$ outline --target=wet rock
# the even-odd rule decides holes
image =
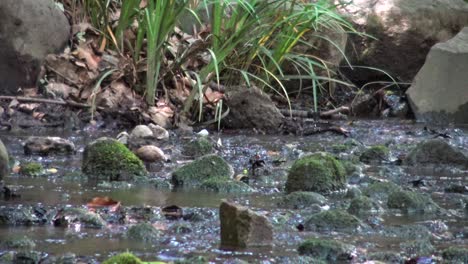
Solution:
[[[354,116],[365,117],[373,117],[377,116],[377,111],[375,110],[377,105],[377,101],[372,95],[368,94],[358,94],[351,104],[351,112]]]
[[[31,239],[25,236],[25,237],[14,239],[8,240],[4,242],[4,246],[9,249],[16,250],[25,251],[32,250],[36,247],[36,243]]]
[[[133,240],[146,243],[152,243],[156,242],[159,237],[159,231],[153,226],[149,223],[140,223],[130,227],[127,232],[127,237]]]
[[[335,240],[331,240],[319,238],[312,238],[305,241],[299,245],[298,249],[299,255],[306,255],[311,256],[318,259],[323,260],[329,263],[342,263],[339,261],[344,261],[346,262],[352,259],[353,246]]]
[[[412,224],[407,224],[409,225],[395,226],[391,226],[385,227],[385,228],[382,233],[384,237],[390,238],[394,237],[395,238],[396,237],[402,240],[421,240],[430,239],[432,236],[431,231],[426,227],[422,225]]]
[[[128,133],[126,132],[122,132],[118,134],[116,138],[117,140],[118,141],[123,144],[127,146],[128,144],[129,137],[130,137]]]
[[[69,22],[63,12],[55,5],[54,1],[50,0],[36,1],[38,0],[5,0],[0,2],[0,39],[0,60],[2,63],[0,66],[0,80],[1,94],[16,94],[19,87],[36,87],[42,62],[47,54],[56,52],[63,48],[69,40],[70,30]]]
[[[87,175],[91,179],[95,180],[114,181],[120,181],[133,180],[137,177],[142,176],[146,176],[147,172],[142,161],[124,145],[116,140],[108,138],[101,138],[92,142],[85,147],[83,155],[82,168],[83,173]]]
[[[53,222],[54,226],[65,227],[70,227],[74,225],[78,225],[89,228],[103,228],[106,224],[104,220],[97,214],[81,208],[64,208],[59,210],[55,217],[54,216]]]
[[[411,86],[407,91],[408,97],[415,115],[418,120],[446,124],[452,122],[464,124],[468,123],[468,94],[466,91],[466,84],[468,81],[468,77],[462,69],[468,67],[468,45],[466,44],[468,39],[468,27],[465,27],[453,38],[445,42],[434,45],[431,49],[424,64],[415,77]],[[452,69],[448,71],[445,69]]]
[[[138,264],[143,263],[140,259],[131,253],[125,252],[127,253],[122,253],[114,256],[104,261],[103,264],[117,264],[115,263],[122,264]]]
[[[372,263],[371,261],[375,260],[377,261],[381,261],[385,263],[403,263],[405,260],[399,253],[395,252],[388,251],[386,252],[376,252],[370,253],[368,256],[369,261],[370,259],[370,263]]]
[[[296,160],[289,172],[286,184],[286,192],[303,191],[309,191],[321,193],[325,193],[331,191],[340,189],[344,187],[346,183],[346,177],[345,170],[341,162],[335,159],[334,157],[327,153],[316,153]]]
[[[385,201],[387,200],[389,194],[396,191],[401,190],[401,187],[392,182],[375,182],[377,183],[373,183],[367,187],[363,189],[363,194],[370,197],[370,198],[378,200]]]
[[[154,137],[158,140],[165,140],[169,139],[169,132],[163,127],[159,125],[150,123],[148,126],[151,130],[153,133],[153,137]]]
[[[24,153],[27,155],[38,154],[38,155],[61,154],[73,154],[75,151],[75,145],[69,140],[58,137],[29,137],[24,144]]]
[[[283,121],[283,116],[271,100],[268,95],[264,93],[259,89],[255,87],[235,86],[227,88],[226,99],[226,104],[230,110],[229,114],[222,120],[223,124],[227,127],[236,129],[249,128],[254,128],[262,130],[265,132],[274,132],[278,130]]]
[[[359,196],[352,199],[347,211],[351,214],[358,216],[361,216],[373,213],[380,211],[380,207],[377,203],[366,196]]]
[[[438,207],[429,196],[413,191],[409,191],[402,190],[398,191],[391,192],[388,197],[387,206],[391,209],[399,209],[405,212],[432,212],[437,211]]]
[[[452,246],[442,251],[442,256],[445,262],[448,263],[468,263],[468,250],[467,248],[459,247]]]
[[[424,63],[430,48],[435,44],[449,39],[468,23],[468,8],[464,0],[434,0],[412,1],[390,0],[354,0],[352,5],[344,5],[340,10],[356,28],[371,35],[373,37],[366,37],[355,35],[349,36],[346,55],[351,65],[369,66],[371,68],[357,67],[345,67],[339,70],[352,82],[362,84],[389,79],[386,74],[393,76],[395,80],[402,82],[411,82],[416,74]],[[449,64],[445,66],[439,65],[441,70],[454,67]],[[451,82],[441,82],[440,88]]]
[[[20,207],[0,207],[0,225],[28,226],[30,225],[41,224],[46,221],[43,214],[39,214],[33,207],[27,206],[22,206]]]
[[[13,263],[18,264],[32,264],[41,263],[42,257],[43,259],[43,254],[40,252],[30,250],[32,251],[21,251],[17,252],[14,256]]]
[[[336,209],[334,210],[324,211],[313,215],[306,220],[304,226],[306,231],[313,231],[317,232],[326,231],[357,231],[362,225],[361,221],[355,216],[350,214],[342,210]]]
[[[349,188],[348,189],[345,196],[347,198],[354,199],[352,198],[360,197],[362,195],[362,191],[357,187],[354,186]]]
[[[223,201],[220,206],[219,212],[221,225],[221,248],[232,249],[243,248],[261,246],[271,246],[273,242],[273,227],[266,217],[258,214],[244,207],[225,201]]]
[[[148,126],[144,125],[137,125],[131,132],[128,139],[128,145],[131,149],[140,147],[144,145],[149,145],[153,143],[156,139],[154,136],[153,132]]]
[[[34,162],[30,162],[28,163],[22,164],[20,168],[20,172],[22,175],[29,176],[38,176],[42,174],[44,169],[42,165],[40,163]]]
[[[431,243],[429,239],[418,239],[414,240],[406,241],[400,244],[400,247],[404,253],[405,252],[407,256],[424,256],[431,255],[435,249],[433,245]]]
[[[134,152],[136,156],[142,160],[142,161],[151,163],[152,162],[162,161],[166,162],[170,160],[170,158],[164,154],[164,152],[159,148],[155,146],[151,145],[147,145],[139,148]]]
[[[183,151],[181,152],[185,155],[193,157],[198,157],[209,154],[213,152],[213,145],[211,141],[208,138],[204,137],[200,137],[196,139],[191,141],[185,145]]]
[[[3,178],[9,175],[9,156],[6,148],[1,140],[0,141],[0,180],[1,182]]]
[[[461,185],[453,184],[445,188],[445,192],[452,193],[468,194],[468,186],[466,185]]]
[[[393,94],[388,94],[386,93],[383,97],[383,99],[390,109],[389,116],[395,117],[404,118],[408,115],[409,107],[406,101],[401,98],[400,96]]]
[[[192,162],[177,169],[173,172],[171,182],[176,187],[195,187],[200,186],[204,182],[210,180],[227,180],[231,179],[234,173],[233,168],[221,157],[217,155],[207,155],[197,159]]]
[[[240,181],[227,180],[219,180],[215,179],[213,180],[208,180],[203,182],[200,187],[202,189],[220,193],[250,193],[254,191],[254,189],[245,183]]]
[[[457,150],[444,140],[442,139],[431,139],[426,141],[419,143],[407,156],[404,161],[404,165],[422,165],[433,164],[448,165],[468,167],[468,157],[464,155],[461,151]]]
[[[360,156],[360,161],[370,164],[377,164],[388,161],[390,152],[388,148],[386,146],[382,145],[377,145],[367,148]]]
[[[309,207],[314,204],[322,206],[326,204],[327,200],[324,196],[318,193],[310,192],[293,192],[289,194],[288,194],[281,199],[278,203],[278,206],[283,208],[298,209],[304,209]]]

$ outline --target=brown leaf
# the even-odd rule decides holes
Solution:
[[[116,201],[107,196],[103,196],[105,197],[94,197],[91,201],[87,203],[87,207],[93,209],[94,209],[102,207],[109,207],[111,211],[115,211],[120,207],[121,203],[118,201]]]
[[[81,46],[77,48],[76,53],[76,54],[79,59],[84,59],[86,62],[87,67],[88,65],[88,69],[93,70],[93,71],[98,69],[99,63],[101,59],[99,56],[95,55],[92,49],[88,47],[81,47]]]
[[[25,104],[27,103],[22,103],[17,106],[18,110],[23,111],[21,112],[31,113],[35,110],[41,105],[37,103],[31,103]]]
[[[204,95],[204,103],[216,104],[219,100],[224,99],[224,93],[218,92],[219,91],[214,91],[210,88],[207,88]]]

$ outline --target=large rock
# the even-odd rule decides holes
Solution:
[[[446,165],[459,166],[468,168],[468,157],[466,156],[460,151],[456,149],[442,139],[432,139],[420,143],[408,154],[404,161],[404,165],[426,165],[430,164],[435,165]]]
[[[255,128],[263,130],[266,132],[273,132],[278,130],[283,121],[283,116],[271,100],[268,95],[264,93],[259,89],[255,87],[235,86],[229,88],[226,94],[226,103],[230,110],[229,114],[223,119],[223,123],[226,127],[235,129],[250,128]]]
[[[258,214],[246,208],[229,202],[223,201],[220,206],[221,237],[221,248],[232,249],[245,248],[255,246],[271,246],[273,238],[273,227],[266,217]]]
[[[23,148],[26,155],[36,154],[40,155],[59,154],[71,154],[75,152],[75,145],[69,140],[63,138],[57,137],[37,137],[33,136],[28,138],[24,144]]]
[[[352,253],[354,249],[353,245],[346,244],[336,240],[331,240],[320,238],[310,238],[299,245],[298,249],[299,255],[308,255],[314,257],[314,259],[318,259],[323,260],[328,262],[326,263],[348,263],[351,258],[352,260]]]
[[[324,193],[340,189],[344,187],[346,183],[346,173],[342,163],[329,154],[327,153],[316,153],[299,159],[294,163],[289,172],[286,184],[286,192],[305,191]]]
[[[69,40],[70,28],[69,22],[63,13],[52,0],[2,0],[0,3],[0,62],[0,85],[2,94],[14,94],[19,87],[28,87],[35,86],[40,71],[40,67],[44,59],[47,54],[56,52],[63,48],[67,41]]]
[[[7,150],[2,141],[0,139],[0,181],[9,174],[9,158]]]
[[[407,92],[410,104],[417,119],[423,121],[429,121],[437,123],[444,123],[451,122],[468,124],[468,76],[467,72],[468,66],[468,27],[465,27],[460,33],[453,38],[445,42],[434,45],[429,53],[423,66],[416,76],[411,86]]]
[[[124,145],[116,140],[104,137],[96,140],[86,146],[83,154],[82,171],[91,178],[89,179],[111,181],[119,181],[132,180],[140,176],[146,176],[147,172],[142,161]]]
[[[355,35],[351,35],[348,42],[347,53],[352,65],[368,66],[381,69],[392,75],[398,80],[404,82],[411,82],[424,63],[427,54],[432,46],[439,42],[448,40],[460,31],[464,26],[468,25],[468,4],[462,0],[413,0],[409,1],[395,0],[354,0],[352,4],[348,5],[341,10],[352,22],[358,30],[374,37],[365,38]],[[343,68],[342,70],[349,79],[359,84],[388,79],[382,72],[360,68]]]

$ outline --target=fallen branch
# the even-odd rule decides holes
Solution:
[[[330,118],[337,114],[342,113],[349,113],[350,109],[349,107],[345,106],[341,106],[341,107],[334,109],[318,113],[315,112],[311,110],[308,111],[304,110],[298,110],[280,109],[280,111],[283,115],[288,116],[290,115],[294,117],[307,118],[315,118],[319,117],[325,119]]]

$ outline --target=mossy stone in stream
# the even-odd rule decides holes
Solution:
[[[205,137],[200,137],[196,139],[191,141],[184,146],[183,150],[183,154],[189,156],[194,157],[198,157],[210,154],[213,152],[213,146],[211,141]]]
[[[383,145],[375,145],[370,147],[363,151],[360,156],[360,161],[364,162],[365,163],[381,163],[388,160],[389,158],[390,151],[389,151],[388,147],[387,147]]]
[[[86,146],[83,155],[82,170],[89,178],[94,180],[119,181],[133,180],[137,177],[142,176],[147,176],[147,172],[143,162],[124,145],[118,141],[110,138],[101,138]]]
[[[254,191],[252,187],[243,182],[230,180],[226,181],[226,180],[211,179],[206,181],[205,181],[201,184],[200,188],[202,189],[209,190],[214,192],[223,193],[250,193]]]
[[[388,198],[387,204],[390,209],[399,209],[406,212],[433,212],[439,208],[430,197],[421,193],[410,191],[400,190],[398,191],[391,192]]]
[[[104,261],[103,264],[139,264],[143,263],[140,259],[131,253],[127,252],[126,253],[122,253],[118,255],[116,255]]]
[[[400,243],[400,247],[404,253],[405,252],[407,256],[423,256],[430,255],[434,252],[435,248],[434,247],[431,243],[429,239],[414,239],[416,240],[411,240]]]
[[[42,174],[44,169],[42,165],[40,163],[34,162],[30,162],[22,165],[21,164],[20,172],[22,175],[29,176],[38,176]]]
[[[324,211],[313,215],[306,220],[304,226],[306,231],[349,231],[358,229],[361,225],[361,221],[355,216],[350,214],[343,210],[336,209],[334,210]]]
[[[367,187],[363,189],[363,194],[370,197],[370,198],[380,200],[386,200],[389,194],[395,191],[397,191],[401,190],[401,187],[396,184],[392,182],[375,182],[377,183],[373,183]]]
[[[286,184],[286,192],[290,193],[296,191],[309,191],[323,193],[340,189],[344,187],[346,183],[346,177],[345,170],[341,162],[337,160],[330,154],[321,152],[322,153],[317,153],[301,158],[295,161],[289,172]]]
[[[468,263],[468,248],[456,247],[451,247],[447,248],[442,251],[442,256],[445,262],[443,263]]]
[[[366,215],[379,210],[379,206],[372,200],[369,197],[365,196],[358,196],[352,199],[347,211],[351,214],[358,216]]]
[[[72,224],[80,224],[87,228],[103,228],[106,223],[98,214],[94,213],[82,208],[63,208],[57,215],[53,222],[55,226],[67,227]]]
[[[298,249],[299,255],[306,255],[311,256],[318,259],[326,261],[330,263],[335,263],[341,261],[349,260],[351,258],[351,254],[353,246],[335,240],[331,240],[319,238],[312,238],[305,241],[299,245]]]
[[[159,233],[157,229],[150,224],[148,223],[140,223],[130,227],[127,232],[127,235],[130,239],[138,241],[147,243],[151,243],[156,242],[159,237]]]
[[[9,174],[9,156],[6,148],[1,140],[0,141],[0,181]]]
[[[171,182],[176,187],[196,187],[200,186],[203,182],[208,181],[227,181],[231,179],[234,172],[231,166],[221,157],[217,155],[207,155],[197,159],[192,162],[177,169],[173,172]]]
[[[25,236],[25,237],[20,238],[12,239],[5,241],[4,246],[5,246],[9,249],[25,251],[32,250],[36,247],[36,243],[31,239],[30,238]]]
[[[312,192],[293,192],[288,194],[281,198],[281,199],[278,203],[278,207],[284,208],[295,209],[304,209],[309,207],[314,204],[319,205],[324,205],[328,200],[322,195],[318,193]]]

